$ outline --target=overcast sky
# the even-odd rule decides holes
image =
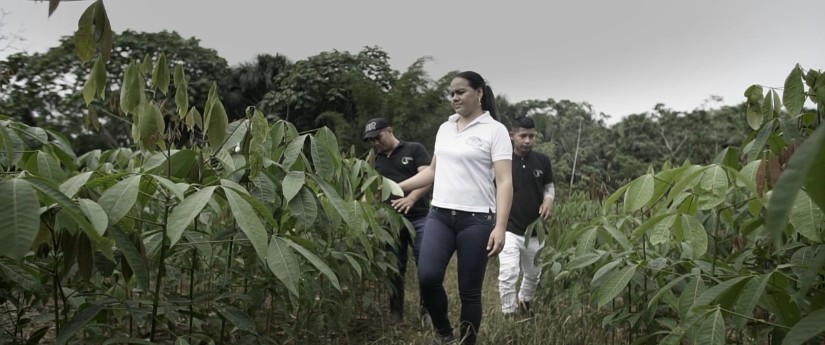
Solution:
[[[202,46],[215,49],[232,65],[251,60],[259,53],[284,54],[294,61],[334,49],[356,53],[365,45],[378,45],[389,53],[394,68],[403,71],[420,56],[433,56],[426,69],[435,80],[451,70],[474,70],[485,76],[497,94],[505,94],[510,101],[551,98],[590,102],[596,111],[613,115],[613,121],[625,114],[647,112],[659,101],[674,109],[688,111],[699,107],[711,95],[723,96],[725,105],[744,101],[743,92],[751,83],[780,87],[796,62],[804,68],[825,69],[825,0],[673,0],[479,1],[306,0],[300,1],[233,0],[229,1],[141,0],[104,0],[114,30],[158,31],[169,30],[200,39]],[[4,32],[19,32],[27,40],[16,45],[23,50],[40,53],[57,44],[59,37],[73,33],[81,13],[91,2],[62,2],[54,15],[48,19],[48,1],[0,0],[0,9],[6,12]]]

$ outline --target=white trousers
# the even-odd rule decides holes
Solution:
[[[530,238],[529,243],[525,247],[525,237],[507,231],[503,250],[499,254],[499,288],[502,312],[506,314],[516,312],[518,308],[518,301],[529,302],[533,299],[540,278],[541,270],[535,266],[535,258],[537,253],[543,246],[536,237]],[[516,286],[520,273],[524,273],[518,293],[518,300],[516,296]]]

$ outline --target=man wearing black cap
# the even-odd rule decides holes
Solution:
[[[408,142],[399,140],[395,137],[391,123],[383,118],[375,118],[368,121],[365,126],[363,140],[371,142],[377,153],[375,161],[375,168],[383,176],[398,183],[415,175],[430,164],[431,158],[423,145],[417,142]],[[428,195],[430,186],[412,191],[403,197],[395,197],[391,201],[391,206],[408,219],[415,229],[416,233],[415,239],[412,240],[408,231],[402,231],[398,251],[399,264],[398,269],[400,274],[393,279],[394,290],[390,297],[391,321],[396,324],[403,319],[404,301],[404,279],[406,268],[408,247],[412,245],[414,259],[417,265],[424,225],[429,209]],[[426,320],[425,309],[421,308],[422,323]]]

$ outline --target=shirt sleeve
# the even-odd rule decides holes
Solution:
[[[491,158],[493,162],[501,160],[512,160],[513,147],[507,130],[503,124],[496,122],[492,131],[491,150]]]
[[[414,144],[415,149],[413,155],[418,168],[423,166],[427,166],[431,164],[431,158],[425,147],[419,143]]]

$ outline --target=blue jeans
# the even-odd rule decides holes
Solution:
[[[428,310],[435,328],[442,335],[452,334],[453,330],[448,317],[448,299],[443,284],[446,270],[453,253],[457,253],[458,259],[457,271],[458,275],[459,294],[461,299],[460,331],[462,344],[474,344],[482,316],[482,289],[488,257],[487,244],[496,220],[494,213],[473,213],[432,207],[427,219],[425,236],[422,243],[418,271],[419,282],[425,305]]]
[[[427,216],[423,216],[412,219],[408,219],[412,224],[415,230],[415,238],[411,239],[410,232],[406,229],[401,230],[399,245],[397,253],[398,260],[398,267],[399,275],[392,277],[393,290],[390,295],[390,307],[391,311],[403,314],[404,296],[404,279],[406,272],[408,257],[408,247],[412,246],[415,262],[418,266],[419,255],[421,246],[421,242],[424,236],[424,227]],[[419,295],[421,294],[419,288]]]

